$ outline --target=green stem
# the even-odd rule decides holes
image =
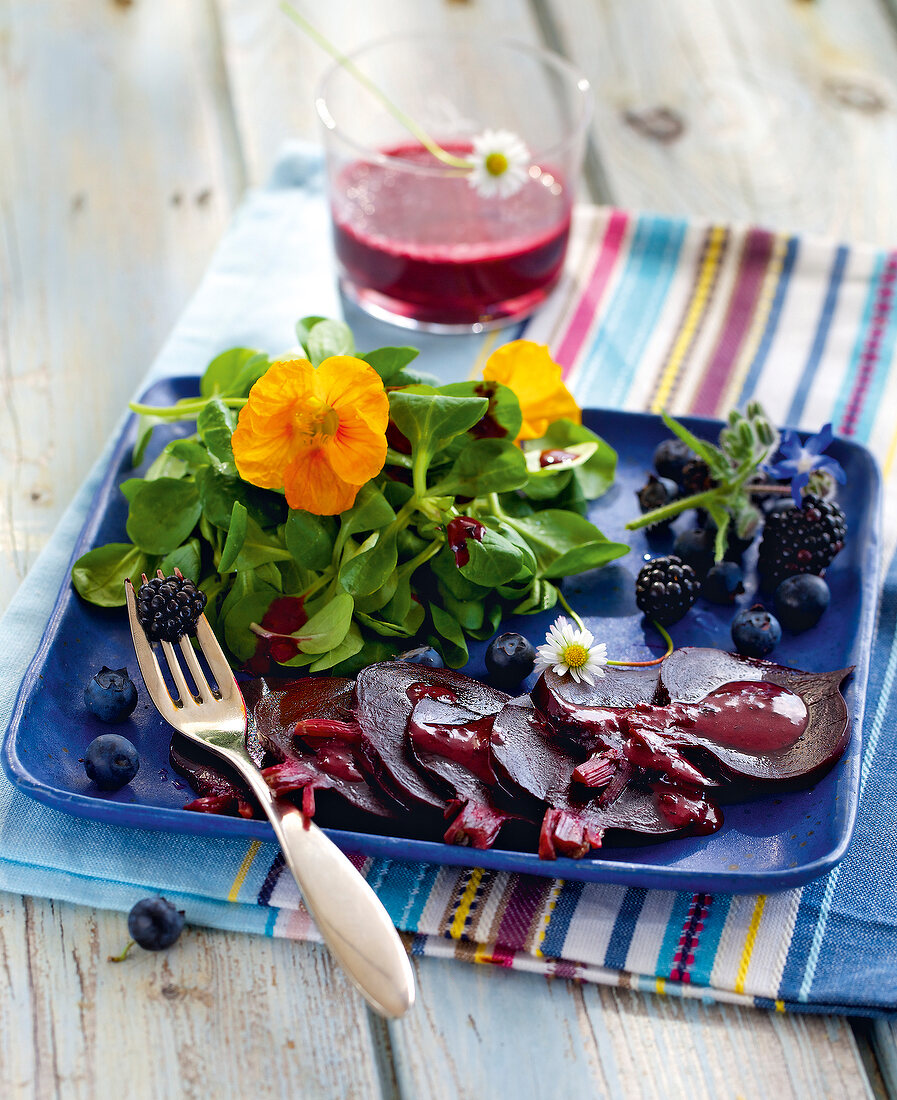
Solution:
[[[280,8],[290,18],[340,65],[372,94],[400,124],[406,128],[434,157],[447,166],[469,171],[472,163],[467,159],[450,154],[433,140],[422,127],[403,111],[368,77],[344,54],[288,3],[282,1]]]
[[[208,405],[213,398],[200,398],[194,400],[181,402],[172,406],[157,406],[147,405],[136,402],[129,403],[129,409],[137,414],[155,416],[173,420],[180,419],[192,419]],[[247,398],[218,398],[226,407],[237,409],[244,407],[247,403]]]
[[[412,468],[413,491],[415,508],[427,495],[426,473],[429,462],[429,457],[423,447],[415,450]]]
[[[671,519],[688,509],[701,507],[705,504],[719,498],[722,495],[718,487],[673,502],[643,514],[637,519],[630,522],[626,525],[626,530],[633,530]]]
[[[559,586],[555,586],[557,592],[559,601],[576,623],[580,630],[586,630],[585,624],[578,614],[571,606],[565,597]]]
[[[130,940],[122,952],[116,956],[108,956],[107,961],[117,963],[125,960],[130,950],[135,944],[135,940]]]
[[[413,558],[403,563],[397,570],[401,575],[412,575],[417,568],[436,555],[442,547],[443,543],[441,539],[433,542],[421,551]]]
[[[312,595],[326,585],[332,578],[332,572],[326,572],[299,596],[305,601]]]

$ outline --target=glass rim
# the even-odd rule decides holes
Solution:
[[[577,117],[563,137],[545,148],[529,150],[533,161],[548,159],[578,139],[587,126],[591,116],[592,90],[589,80],[576,66],[554,51],[510,38],[498,38],[488,42],[489,49],[509,49],[536,59],[568,82],[573,101],[579,104]],[[327,132],[369,162],[419,174],[441,176],[458,174],[459,169],[440,164],[424,165],[392,156],[347,136],[330,112],[327,102],[327,85],[340,74],[353,81],[353,77],[340,61],[333,61],[319,80],[315,94],[315,109],[321,123]],[[355,64],[360,57],[385,46],[401,42],[425,41],[442,45],[449,43],[466,43],[481,48],[485,46],[482,36],[463,32],[438,33],[430,31],[409,31],[390,34],[371,40],[343,56]]]

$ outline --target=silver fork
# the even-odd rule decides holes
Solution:
[[[232,766],[249,785],[268,817],[308,909],[328,947],[370,1005],[385,1017],[399,1017],[413,1004],[415,992],[412,968],[396,929],[376,894],[339,848],[291,802],[276,799],[245,750],[246,707],[234,675],[204,614],[198,619],[196,638],[216,683],[210,685],[189,639],[183,636],[177,646],[195,684],[195,693],[189,686],[172,642],[160,642],[177,697],[171,696],[155,652],[137,618],[135,590],[129,579],[126,583],[126,601],[135,651],[146,688],[161,716],[183,736],[211,750]]]

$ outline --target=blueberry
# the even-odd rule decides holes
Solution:
[[[84,698],[87,708],[102,721],[113,725],[122,722],[134,711],[137,704],[137,691],[125,668],[114,670],[104,667],[90,680],[84,690]]]
[[[707,574],[703,584],[701,593],[704,598],[716,604],[729,605],[734,603],[736,596],[744,592],[743,577],[743,572],[740,566],[736,563],[728,561],[723,561],[712,566]]]
[[[681,486],[684,466],[695,458],[695,454],[685,442],[678,438],[673,438],[661,442],[655,450],[653,457],[653,463],[657,472],[660,477],[670,479]]]
[[[139,758],[136,748],[128,739],[116,734],[103,734],[93,740],[86,750],[84,761],[87,775],[97,786],[104,790],[116,790],[130,782],[139,770]]]
[[[517,633],[506,633],[497,637],[490,643],[485,656],[485,663],[493,683],[502,690],[509,691],[515,690],[523,679],[532,672],[535,664],[536,652],[532,644],[524,637]]]
[[[704,578],[713,565],[715,558],[715,534],[708,530],[700,529],[682,531],[675,539],[673,552],[678,557],[693,568],[698,577]]]
[[[811,574],[798,574],[785,579],[776,588],[774,596],[774,607],[781,624],[787,629],[794,632],[800,632],[815,626],[830,603],[830,591],[826,582],[822,577]]]
[[[750,608],[740,611],[733,619],[731,630],[732,639],[739,653],[746,656],[762,658],[771,653],[781,638],[781,627],[777,619],[760,604],[756,604]]]
[[[143,899],[137,902],[130,911],[128,918],[128,930],[131,937],[140,947],[152,951],[162,950],[170,946],[178,939],[185,922],[185,914],[163,897],[158,896]]]
[[[444,668],[444,662],[442,658],[435,648],[431,647],[419,647],[405,652],[398,655],[396,659],[410,663],[419,664],[427,667],[438,668]]]
[[[646,483],[636,492],[641,512],[643,513],[657,509],[671,503],[677,499],[679,491],[675,482],[670,479],[657,477],[649,473]],[[663,526],[668,526],[672,519],[663,522]]]

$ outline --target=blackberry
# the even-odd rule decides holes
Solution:
[[[154,578],[143,583],[137,595],[137,617],[149,640],[175,642],[183,635],[194,635],[197,621],[206,604],[206,594],[198,590],[194,582],[180,575],[175,575],[165,578]]]
[[[694,570],[675,556],[671,555],[651,560],[641,570],[636,581],[636,602],[639,609],[648,617],[663,625],[669,625],[681,619],[695,602],[700,590],[700,582]]]
[[[805,496],[803,507],[772,512],[767,517],[759,550],[758,571],[762,586],[772,592],[784,579],[798,574],[809,573],[821,575],[844,545],[846,534],[845,514],[836,503],[811,496]]]

